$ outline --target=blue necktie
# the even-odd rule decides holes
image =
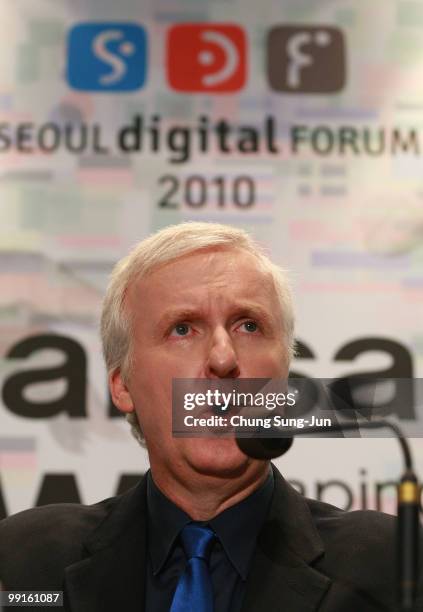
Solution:
[[[171,612],[213,612],[213,591],[210,573],[208,565],[211,550],[215,535],[212,530],[194,523],[188,523],[181,532],[181,537],[182,543],[187,559],[187,564],[184,572],[180,578],[176,588],[170,611]]]

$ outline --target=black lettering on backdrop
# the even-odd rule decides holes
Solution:
[[[38,146],[41,151],[48,152],[52,152],[56,150],[60,145],[61,135],[61,127],[55,123],[49,122],[42,126],[38,133]]]
[[[368,509],[368,497],[367,482],[364,480],[367,476],[367,472],[368,471],[363,468],[359,471],[360,476],[364,479],[360,482],[360,505],[361,509],[366,510]]]
[[[319,388],[314,382],[305,375],[296,371],[291,370],[289,374],[289,378],[296,379],[300,401],[295,404],[295,414],[298,416],[302,416],[310,412],[314,408],[317,403],[319,395]],[[296,340],[295,346],[296,352],[296,359],[314,359],[315,355],[311,349],[306,344],[299,340]],[[287,414],[289,414],[289,409],[287,409]],[[294,386],[292,382],[290,386]]]
[[[34,124],[32,123],[23,123],[18,126],[16,133],[16,147],[19,152],[30,153],[33,151],[33,146],[27,142],[31,141]]]
[[[157,114],[151,115],[135,114],[129,122],[116,127],[112,151],[103,140],[103,125],[95,123],[0,123],[0,152],[16,151],[27,154],[45,151],[52,153],[65,150],[70,153],[83,152],[103,155],[124,153],[135,154],[165,153],[167,163],[180,164],[190,162],[194,150],[202,154],[217,150],[220,154],[237,153],[248,156],[260,151],[277,156],[283,148],[278,142],[278,127],[276,117],[272,115],[264,115],[260,124],[233,124],[229,119],[221,118],[216,121],[206,115],[201,115],[183,124],[176,124]],[[296,124],[288,126],[290,150],[294,156],[305,151],[321,157],[336,155],[368,156],[372,158],[387,155],[421,155],[420,132],[418,128],[408,128],[401,126],[372,124],[366,125],[330,125]]]
[[[288,479],[289,484],[295,488],[301,495],[305,496],[306,494],[306,488],[305,484],[298,480],[294,479]]]
[[[71,418],[86,418],[86,356],[83,348],[78,342],[68,337],[51,334],[32,336],[19,342],[11,348],[6,357],[13,359],[23,359],[38,351],[48,349],[54,349],[62,351],[66,357],[64,363],[55,367],[27,370],[14,374],[6,380],[3,390],[3,402],[8,409],[15,414],[22,417],[39,419],[53,417],[60,413],[66,413]],[[24,398],[24,390],[28,385],[41,382],[53,381],[60,379],[65,379],[67,383],[67,388],[63,396],[56,400],[40,402],[34,402]]]
[[[378,157],[388,154],[394,156],[403,154],[420,155],[420,145],[419,134],[416,129],[407,129],[403,127],[377,126],[366,126],[356,127],[349,125],[340,125],[335,127],[328,125],[293,125],[290,129],[291,152],[295,155],[302,150],[307,150],[319,156],[340,155],[350,154],[355,155],[367,155],[371,157]]]
[[[101,125],[97,124],[93,124],[93,153],[108,154],[109,152],[109,148],[102,143],[101,140],[102,133],[101,129]]]
[[[79,504],[85,502],[81,498],[77,481],[77,476],[72,473],[55,473],[57,474],[46,473],[43,477],[38,493],[36,496],[33,507],[38,507],[50,504],[63,503],[75,503]],[[144,476],[144,472],[128,474],[124,473],[119,476],[117,488],[114,495],[121,495],[131,488],[137,485],[142,477]],[[9,516],[4,499],[2,486],[0,478],[0,521]]]
[[[75,340],[64,336],[49,334],[25,338],[12,347],[6,357],[14,359],[27,357],[37,350],[52,348],[62,350],[68,359],[58,367],[22,371],[13,374],[5,381],[3,391],[3,400],[6,407],[16,415],[31,418],[48,418],[65,411],[72,418],[86,418],[86,356],[82,346]],[[366,351],[380,351],[388,353],[393,359],[392,366],[383,371],[349,375],[334,382],[332,387],[342,403],[349,400],[351,405],[354,390],[359,391],[361,386],[372,377],[381,377],[401,379],[396,381],[397,387],[391,401],[378,406],[378,411],[390,412],[399,407],[395,405],[400,394],[402,402],[401,418],[411,419],[415,417],[412,356],[403,344],[384,338],[362,338],[346,344],[337,351],[334,357],[335,361],[351,361]],[[31,384],[64,378],[67,383],[66,393],[60,398],[51,402],[32,402],[24,397],[25,388]],[[296,415],[306,415],[319,401],[321,390],[318,384],[301,372],[292,369],[290,375],[291,379],[299,379],[300,393],[303,403],[296,406]],[[298,360],[314,360],[319,358],[306,343],[298,340],[296,354]],[[110,418],[121,418],[120,412],[115,409],[109,396],[106,410]],[[355,397],[355,408],[365,411],[368,406],[358,403]]]
[[[65,125],[65,137],[66,149],[70,152],[75,153],[79,153],[84,152],[87,148],[88,137],[87,136],[87,125],[80,123],[78,131],[74,129],[75,125],[69,124]],[[75,140],[75,134],[77,138]]]
[[[392,357],[392,365],[384,370],[351,374],[338,379],[331,384],[331,399],[338,410],[345,408],[353,408],[365,416],[376,412],[382,416],[395,415],[402,419],[416,419],[414,407],[413,368],[411,357],[406,347],[395,341],[383,338],[360,338],[345,345],[338,350],[334,357],[334,361],[352,361],[362,354],[371,351],[385,352]],[[365,391],[372,379],[387,378],[393,379],[388,383],[394,386],[394,392],[390,400],[383,403],[379,402],[375,406],[374,397],[374,387],[366,393]]]
[[[221,175],[210,177],[199,175],[188,175],[181,179],[176,175],[166,174],[158,178],[158,185],[168,184],[168,188],[158,201],[159,208],[176,209],[183,205],[190,208],[198,208],[217,205],[222,208],[230,205],[247,210],[256,203],[256,186],[254,180],[248,175],[233,176],[229,178]]]
[[[353,503],[353,494],[350,487],[343,481],[334,479],[335,480],[329,480],[325,482],[316,482],[316,499],[319,501],[323,501],[323,492],[330,487],[337,487],[344,491],[346,495],[346,503],[342,509],[346,511],[351,510]]]
[[[395,508],[397,483],[393,481],[376,481],[371,483],[367,481],[367,471],[362,468],[358,471],[362,480],[358,484],[360,490],[355,493],[354,483],[339,479],[329,480],[325,482],[315,481],[309,488],[303,481],[296,479],[289,480],[290,484],[305,496],[321,500],[325,491],[332,487],[344,493],[346,497],[345,509],[366,509],[374,504],[368,504],[367,496],[370,492],[370,499],[375,501],[376,509],[380,511],[391,512]],[[80,495],[75,474],[65,473],[54,474],[46,473],[44,477],[34,505],[39,506],[49,503],[81,503]],[[141,472],[136,474],[132,473],[128,474],[124,473],[119,476],[116,491],[111,495],[119,495],[137,484],[144,474]],[[8,516],[2,490],[1,481],[0,482],[0,520]],[[390,494],[385,505],[382,494],[385,491]],[[420,485],[420,498],[422,501],[423,491],[423,485]],[[363,487],[365,487],[365,493],[363,496]],[[340,505],[337,499],[336,504]]]
[[[62,473],[54,474],[46,473],[41,484],[39,492],[36,498],[35,506],[41,506],[58,503],[82,503],[82,501],[75,474],[69,473]],[[145,473],[142,472],[134,474],[121,474],[119,478],[117,488],[114,494],[119,496],[138,484]],[[0,513],[1,511],[1,494],[0,496]]]
[[[408,153],[410,149],[417,156],[420,152],[418,135],[415,129],[410,129],[406,135],[406,136],[398,129],[393,130],[392,145],[392,153],[394,154],[399,149],[401,152]]]
[[[295,348],[296,358],[303,359],[314,359],[315,355],[308,345],[301,341],[297,339],[296,338],[295,344]]]
[[[139,151],[142,147],[141,140],[142,131],[143,127],[143,120],[140,115],[136,115],[133,120],[132,124],[123,127],[120,131],[118,135],[118,142],[120,150],[127,152]]]
[[[351,127],[347,127],[340,133],[340,153],[343,154],[349,152],[356,155],[359,154],[359,149],[357,145],[357,139],[358,135],[356,129]]]
[[[1,480],[0,478],[0,520],[7,517],[8,516],[4,499],[3,494]]]
[[[241,138],[239,139],[238,148],[239,151],[245,153],[255,153],[259,151],[259,136],[256,130],[249,128],[244,127],[240,129]]]
[[[363,139],[363,143],[365,152],[370,155],[377,156],[383,154],[385,150],[386,142],[386,135],[384,129],[380,129],[375,132],[376,139],[368,130],[364,130]]]
[[[11,139],[9,131],[9,127],[8,124],[2,123],[0,125],[0,152],[7,151],[11,146]]]
[[[142,472],[137,474],[122,474],[119,479],[117,488],[116,495],[120,495],[124,493],[131,488],[137,485],[144,474]]]
[[[70,473],[62,473],[58,474],[46,474],[43,479],[36,499],[35,506],[42,506],[57,503],[81,503],[81,498],[76,481],[75,475]]]
[[[170,163],[182,163],[187,161],[190,157],[191,145],[191,133],[188,128],[178,127],[172,127],[167,134],[167,143],[170,150],[178,156],[170,156]]]

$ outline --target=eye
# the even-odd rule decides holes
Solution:
[[[249,333],[253,333],[257,331],[258,330],[258,326],[256,322],[251,320],[250,321],[246,321],[241,324],[241,328],[243,325],[244,327]]]
[[[190,329],[189,325],[185,323],[179,323],[174,326],[172,330],[171,335],[181,336],[185,336],[189,333]]]

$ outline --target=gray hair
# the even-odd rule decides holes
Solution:
[[[203,222],[187,222],[162,229],[137,244],[128,255],[119,261],[113,269],[104,300],[101,318],[101,335],[104,357],[109,375],[120,368],[124,380],[128,379],[132,364],[131,330],[132,326],[131,314],[125,306],[125,299],[130,285],[150,272],[156,267],[177,259],[185,255],[213,247],[236,248],[249,252],[256,257],[266,270],[271,273],[281,308],[286,359],[289,364],[294,352],[294,317],[290,285],[286,272],[272,262],[248,233],[241,229],[222,224]],[[139,442],[143,443],[143,436],[135,412],[127,415],[133,434]]]

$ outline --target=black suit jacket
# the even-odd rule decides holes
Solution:
[[[395,518],[372,511],[345,512],[327,504],[306,499],[290,486],[275,468],[275,490],[269,513],[259,537],[249,576],[242,612],[386,612],[395,610]],[[145,612],[144,591],[147,558],[146,543],[147,534],[146,483],[145,477],[137,486],[121,496],[108,499],[91,506],[68,504],[51,505],[22,512],[0,522],[0,576],[7,590],[64,590],[65,610],[70,612]],[[423,597],[421,588],[417,610],[423,610]]]

